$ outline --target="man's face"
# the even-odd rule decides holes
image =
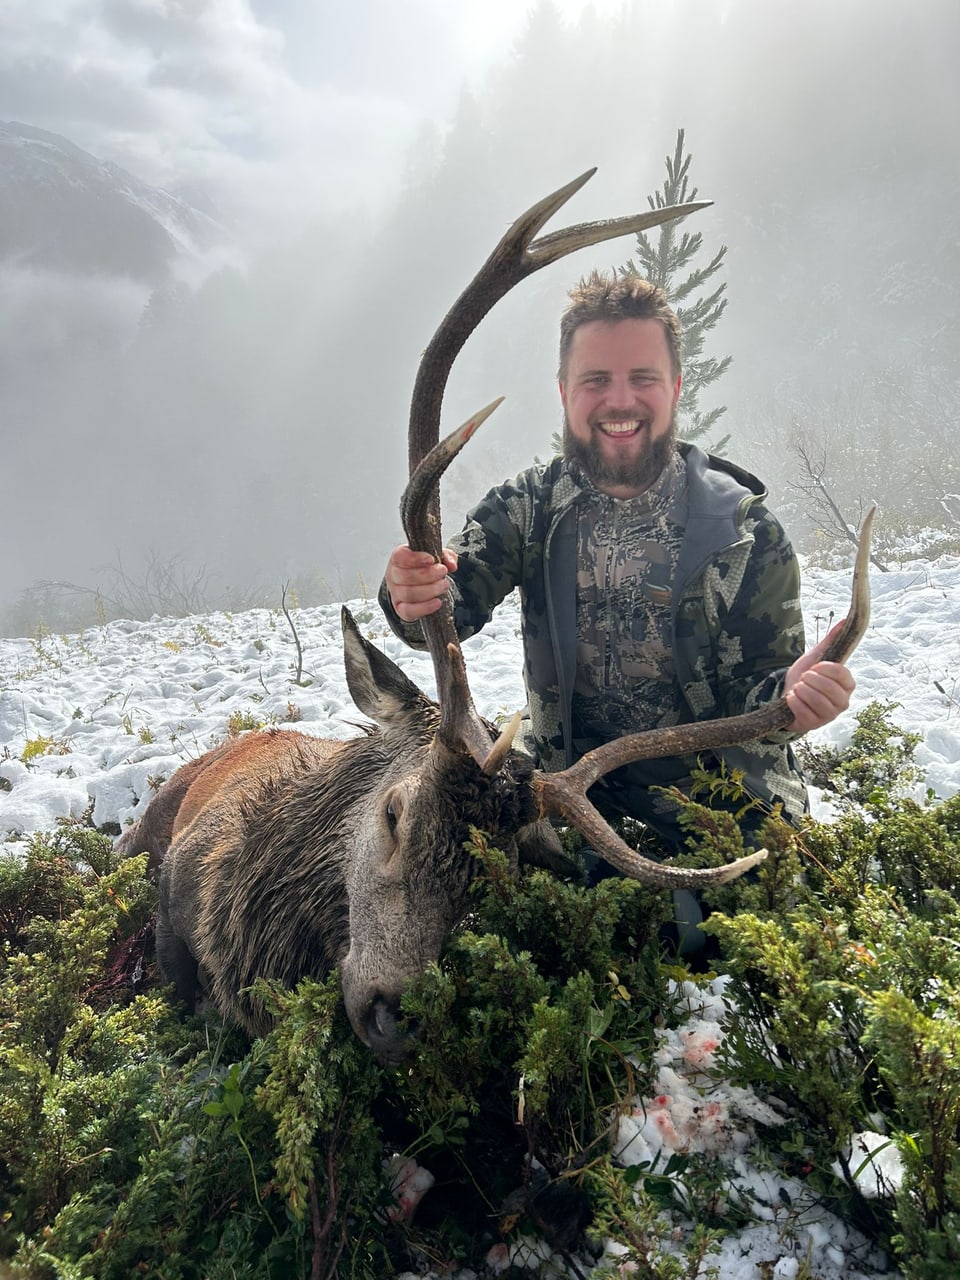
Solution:
[[[560,391],[565,413],[564,454],[579,463],[596,488],[617,498],[630,498],[646,490],[655,481],[672,455],[675,439],[675,412],[682,380],[673,374],[667,341],[661,322],[651,319],[628,319],[617,321],[591,321],[575,330]]]

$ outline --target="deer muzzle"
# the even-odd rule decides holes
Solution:
[[[397,1065],[409,1057],[417,1041],[417,1027],[401,1017],[399,997],[378,994],[370,1003],[362,1020],[362,1028],[354,1028],[383,1066]]]

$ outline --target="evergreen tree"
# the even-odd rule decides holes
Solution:
[[[678,410],[680,435],[687,441],[699,440],[712,430],[727,408],[723,405],[702,413],[698,406],[700,392],[718,380],[730,365],[732,357],[728,356],[718,360],[703,354],[706,335],[719,321],[727,305],[723,281],[709,294],[699,296],[699,291],[719,270],[727,251],[723,245],[706,266],[691,265],[702,249],[703,234],[681,232],[681,222],[664,223],[651,237],[642,232],[637,235],[636,262],[632,259],[619,269],[621,275],[639,275],[657,285],[665,291],[681,322],[683,383]],[[650,208],[658,209],[697,199],[697,188],[689,186],[689,170],[692,157],[684,152],[684,130],[679,128],[674,156],[666,156],[667,178],[662,189],[648,198]],[[729,439],[729,434],[708,447],[715,453],[722,452]]]

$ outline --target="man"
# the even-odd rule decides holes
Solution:
[[[789,744],[792,737],[829,722],[847,707],[855,681],[844,666],[820,660],[827,639],[805,654],[797,560],[783,529],[766,507],[764,486],[745,470],[676,440],[675,416],[681,388],[679,324],[662,291],[638,278],[607,278],[596,273],[573,290],[561,323],[559,387],[564,413],[564,454],[494,489],[478,504],[438,565],[429,555],[398,546],[389,559],[380,601],[393,630],[414,647],[424,647],[419,621],[452,592],[456,628],[462,639],[480,630],[498,603],[516,586],[521,590],[525,671],[533,748],[543,769],[562,769],[600,742],[648,728],[739,714],[785,695],[795,720],[790,729],[764,741],[719,751],[705,763],[742,771],[747,791],[795,819],[807,809],[806,788]],[[675,849],[684,847],[676,806],[660,787],[689,789],[696,758],[679,757],[632,764],[611,774],[590,792],[600,809],[639,818]]]

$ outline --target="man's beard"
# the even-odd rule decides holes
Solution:
[[[592,429],[589,441],[583,442],[571,433],[568,414],[564,412],[563,454],[565,458],[578,464],[591,483],[602,491],[612,487],[626,487],[642,492],[654,484],[674,455],[677,437],[676,414],[674,409],[667,433],[648,443],[647,448],[637,457],[617,463],[610,463],[603,453],[596,433]]]

